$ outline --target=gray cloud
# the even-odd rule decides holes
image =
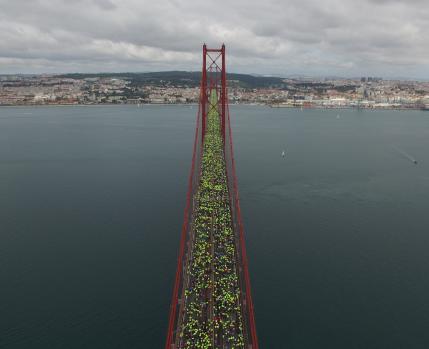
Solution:
[[[229,71],[286,75],[292,74],[353,76],[372,75],[429,78],[429,3],[425,0],[267,0],[260,2],[245,0],[207,2],[198,0],[33,0],[0,0],[0,73],[26,72],[115,71],[145,71],[163,69],[199,70],[201,44],[206,41],[209,45],[218,46],[223,42],[227,45]]]

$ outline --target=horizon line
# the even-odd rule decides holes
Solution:
[[[384,81],[408,81],[429,82],[429,78],[401,77],[388,77],[380,75],[371,75],[349,76],[351,77],[336,75],[308,75],[296,73],[284,75],[272,74],[251,73],[229,72],[228,74],[246,75],[250,76],[266,78],[293,79],[322,79],[345,80],[359,80],[364,77],[366,78],[370,77],[380,79]],[[198,70],[155,70],[153,71],[122,71],[116,72],[112,71],[84,72],[74,71],[76,72],[60,72],[50,73],[46,72],[42,73],[0,73],[0,76],[47,76],[70,75],[77,74],[86,75],[98,75],[121,74],[140,74],[163,73],[177,72],[196,73],[202,73]]]

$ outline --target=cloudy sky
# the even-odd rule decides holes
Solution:
[[[0,0],[0,73],[105,72],[175,70],[200,70],[201,43],[205,42],[211,46],[219,46],[223,41],[227,46],[228,71],[287,76],[296,74],[314,76],[360,76],[369,75],[429,79],[429,0],[219,0],[213,1],[189,0]]]

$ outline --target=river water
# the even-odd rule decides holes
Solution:
[[[257,326],[261,348],[375,348],[429,348],[429,113],[417,111],[382,111],[277,109],[255,106],[232,106],[231,111],[242,212],[245,226]],[[0,107],[0,348],[162,348],[165,336],[190,164],[196,108],[187,106],[97,107]]]

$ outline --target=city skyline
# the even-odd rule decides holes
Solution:
[[[0,105],[85,104],[178,104],[199,103],[199,87],[201,76],[200,72],[157,72],[159,73],[89,74],[42,75],[15,76],[0,75]],[[363,77],[359,79],[295,79],[272,77],[258,77],[241,74],[228,74],[227,78],[229,82],[228,98],[232,103],[259,104],[283,107],[329,108],[424,109],[429,111],[429,82],[386,80],[375,77]]]
[[[286,77],[295,75],[317,77],[333,76],[342,77],[377,76],[393,79],[429,79],[429,49],[427,45],[429,28],[429,6],[424,0],[365,0],[358,3],[348,0],[303,1],[291,0],[286,2],[271,0],[261,3],[238,1],[232,2],[218,1],[216,6],[192,0],[182,1],[159,1],[155,4],[149,1],[81,0],[70,3],[60,0],[41,0],[29,3],[22,1],[9,2],[0,0],[0,27],[2,34],[0,45],[0,74],[26,74],[84,72],[139,72],[181,70],[194,70],[199,64],[199,54],[203,41],[212,46],[224,42],[227,46],[229,72],[235,72]]]

